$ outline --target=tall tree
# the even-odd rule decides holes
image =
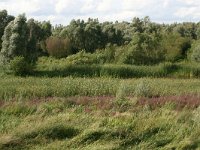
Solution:
[[[28,57],[31,57],[29,59],[34,61],[37,57],[38,52],[39,48],[39,41],[41,33],[41,27],[40,27],[38,22],[33,19],[29,19],[27,23],[28,31],[28,40],[27,49],[28,53],[30,53],[33,55],[28,55]]]
[[[124,41],[123,42],[124,38],[123,40],[123,34],[121,30],[115,28],[113,24],[108,22],[104,22],[106,23],[103,23],[102,27],[103,39],[104,45],[109,44],[107,43],[113,44],[122,45]]]
[[[1,54],[2,54],[5,61],[9,61],[15,57],[16,56],[27,56],[27,39],[28,39],[26,19],[25,15],[19,15],[14,21],[10,22],[8,26],[6,28],[3,36],[2,39],[3,40]]]
[[[70,40],[72,43],[74,51],[76,51],[76,52],[80,50],[85,49],[85,45],[84,40],[85,42],[84,38],[85,39],[84,31],[85,27],[85,22],[82,20],[73,20],[69,23],[71,24],[67,27],[67,35]]]
[[[10,22],[13,20],[14,20],[14,16],[8,15],[7,11],[6,10],[2,10],[1,12],[0,10],[0,50],[2,46],[2,39],[1,39],[4,33],[5,28],[8,24]]]
[[[199,41],[200,37],[200,21],[198,24],[197,22],[197,27],[196,32],[197,38]]]
[[[46,45],[46,39],[52,35],[52,26],[50,22],[49,21],[45,21],[41,22],[34,21],[34,29],[35,29],[34,31],[37,43],[37,47],[35,47],[41,51],[39,52],[47,52]]]
[[[186,37],[188,38],[195,39],[196,41],[197,37],[197,33],[196,35],[197,31],[196,32],[197,28],[195,23],[185,22],[187,23],[182,23],[177,25],[174,29],[174,32],[178,32],[182,37]]]
[[[86,24],[84,31],[85,37],[84,41],[85,45],[85,50],[89,52],[94,52],[95,50],[99,48],[103,48],[102,35],[101,27],[98,21],[98,19],[91,19],[89,18],[87,23]]]

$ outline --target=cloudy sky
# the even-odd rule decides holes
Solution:
[[[0,0],[0,10],[4,9],[8,10],[9,14],[15,15],[15,16],[21,13],[26,13],[28,18],[33,17],[38,20],[50,20],[54,24],[67,24],[73,19],[86,19],[90,17],[93,18],[99,18],[100,21],[107,21],[105,20],[113,21],[117,20],[122,21],[131,21],[132,18],[136,16],[139,17],[150,16],[151,20],[161,23],[165,22],[167,23],[176,22],[191,21],[200,22],[200,0]]]

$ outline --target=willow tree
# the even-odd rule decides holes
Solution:
[[[14,16],[8,15],[7,11],[6,10],[2,10],[1,12],[0,10],[0,50],[1,48],[2,42],[1,37],[3,36],[4,32],[5,29],[9,22],[12,22],[10,21],[14,20]]]
[[[27,38],[28,40],[27,27],[26,19],[25,15],[20,15],[13,21],[11,21],[5,29],[4,34],[2,38],[2,47],[1,52],[2,58],[4,63],[10,62],[15,56],[21,56],[26,57],[27,55]]]

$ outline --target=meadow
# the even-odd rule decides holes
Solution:
[[[191,105],[178,105],[182,102],[178,102],[177,104],[168,102],[160,106],[152,107],[153,105],[138,103],[137,99],[116,99],[113,97],[99,96],[101,97],[79,97],[57,98],[53,98],[35,99],[23,102],[19,101],[6,102],[0,106],[0,149],[4,150],[23,149],[64,149],[83,149],[88,150],[92,149],[99,150],[110,150],[143,149],[164,149],[162,150],[175,149],[191,150],[199,149],[200,145],[199,133],[200,135],[199,125],[200,121],[199,104],[194,107]]]
[[[143,18],[134,17],[130,22],[113,21],[99,22],[98,18],[85,20],[79,19],[73,20],[67,25],[54,25],[49,21],[38,21],[23,14],[16,16],[9,15],[8,10],[0,10],[0,150],[129,150],[200,150],[200,59],[200,23],[191,22],[163,24],[152,22],[148,16]]]
[[[151,78],[129,79],[104,78],[76,78],[72,77],[58,78],[45,78],[47,77],[42,78],[28,77],[24,78],[18,77],[5,77],[0,80],[0,97],[1,101],[8,101],[14,99],[29,99],[51,97],[58,97],[81,96],[117,96],[119,91],[124,95],[133,97],[138,94],[142,96],[153,97],[167,96],[174,95],[182,95],[193,94],[198,95],[200,91],[200,83],[199,79],[165,79],[161,78],[159,79]]]
[[[34,73],[25,77],[13,76],[10,72],[4,73],[1,70],[0,89],[0,149],[4,150],[51,149],[55,149],[63,150],[67,149],[100,150],[154,149],[170,150],[174,149],[191,150],[200,149],[200,94],[200,81],[198,78],[198,65],[172,64],[163,64],[152,66],[106,65],[75,65],[67,63],[63,60],[40,58]]]

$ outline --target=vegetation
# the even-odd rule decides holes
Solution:
[[[47,97],[58,97],[81,96],[115,96],[120,88],[122,83],[124,89],[123,91],[123,95],[128,96],[145,96],[149,97],[177,95],[188,94],[198,94],[200,90],[199,81],[198,79],[154,79],[144,78],[144,83],[142,79],[125,79],[127,80],[108,78],[75,78],[71,77],[63,78],[44,78],[28,77],[24,78],[12,77],[3,77],[0,81],[1,86],[0,89],[0,99],[2,100],[23,99],[27,99]]]
[[[14,19],[14,17],[8,15],[6,10],[2,10],[0,14],[3,21],[1,28],[2,43],[1,56],[1,62],[7,65],[14,57],[19,56],[24,57],[27,62],[34,64],[39,56],[47,56],[47,55],[58,58],[66,58],[76,63],[93,64],[112,64],[147,65],[153,65],[166,62],[176,63],[182,61],[191,61],[198,62],[199,31],[200,27],[199,23],[189,23],[191,22],[176,24],[178,23],[170,24],[160,24],[152,22],[149,17],[139,18],[133,18],[132,22],[105,22],[101,23],[96,19],[89,18],[87,21],[81,20],[72,20],[68,26],[57,25],[53,27],[48,21],[40,22],[30,19],[27,22],[25,15],[20,15]]]
[[[152,22],[149,17],[139,18],[133,18],[132,22],[105,22],[101,23],[96,19],[89,18],[88,21],[78,20],[72,20],[68,26],[57,25],[53,27],[50,22],[40,22],[33,19],[27,20],[25,14],[15,17],[8,15],[6,10],[1,10],[0,15],[0,68],[0,150],[43,149],[102,149],[115,150],[138,149],[169,149],[194,150],[200,148],[200,98],[199,94],[200,90],[200,62],[200,23],[159,24]]]
[[[199,78],[200,76],[199,63],[184,63],[186,62],[178,63],[162,63],[157,65],[147,66],[144,65],[140,66],[135,65],[109,64],[103,64],[102,62],[106,61],[108,54],[106,57],[101,54],[90,54],[81,52],[66,58],[61,59],[57,59],[45,57],[39,58],[37,66],[35,72],[32,76],[44,77],[42,76],[51,77],[65,77],[69,76],[78,77],[107,77],[128,78],[132,78],[151,77],[155,77],[162,78],[160,77],[181,78]]]
[[[126,100],[126,103],[120,105],[115,103],[112,97],[102,97],[86,97],[60,98],[39,99],[35,99],[28,101],[20,101],[6,102],[1,104],[0,111],[1,124],[0,127],[0,148],[3,149],[72,149],[110,149],[108,150],[123,149],[197,149],[200,147],[199,130],[199,107],[197,108],[190,107],[192,103],[183,106],[168,102],[156,108],[149,104],[144,105],[140,103],[135,102],[135,99]],[[181,104],[177,100],[177,104]],[[189,100],[195,100],[191,99],[186,99]]]
[[[70,55],[71,53],[72,55],[72,49],[69,39],[67,39],[56,37],[51,37],[47,39],[46,42],[46,48],[49,55],[57,58],[62,58]]]
[[[28,63],[27,62],[24,57],[17,56],[19,57],[14,57],[14,59],[10,61],[10,66],[11,72],[12,70],[14,74],[17,75],[23,76],[24,75],[30,74],[33,70],[33,66],[32,66]]]

